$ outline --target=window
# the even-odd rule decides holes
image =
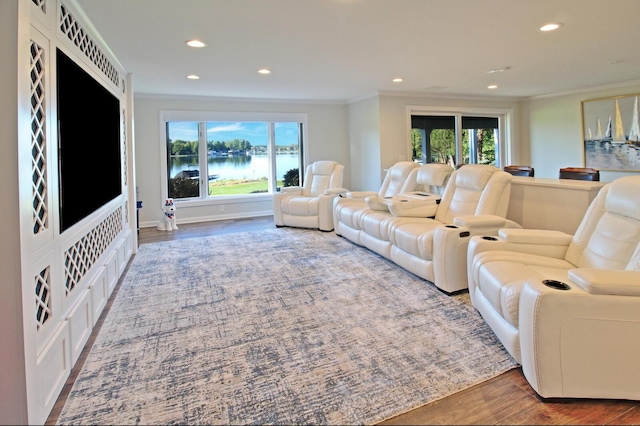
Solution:
[[[505,135],[509,135],[502,127],[508,127],[509,112],[498,113],[489,111],[468,113],[463,112],[457,113],[436,112],[430,113],[419,111],[420,107],[414,107],[410,110],[411,142],[412,160],[422,163],[432,162],[441,163],[447,163],[454,167],[461,164],[492,164],[498,167],[505,163],[503,159],[507,144]]]
[[[249,197],[278,191],[280,187],[300,184],[301,178],[303,145],[306,114],[215,114],[193,113],[193,120],[184,120],[190,115],[185,112],[166,112],[164,116],[164,142],[166,146],[166,197],[181,201],[199,201],[231,196]]]

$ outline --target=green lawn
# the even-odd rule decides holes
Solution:
[[[268,184],[267,180],[218,180],[209,182],[209,196],[228,195],[242,195],[257,192],[267,192],[268,188]],[[282,187],[282,181],[278,181],[277,185]]]

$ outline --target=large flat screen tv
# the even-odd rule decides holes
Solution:
[[[60,232],[63,232],[118,196],[122,193],[121,173],[120,100],[58,48],[56,57],[58,138],[59,172],[59,218]]]

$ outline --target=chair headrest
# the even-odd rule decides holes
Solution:
[[[605,202],[606,211],[628,217],[636,220],[640,220],[640,176],[628,176],[616,179],[608,185],[610,185]]]
[[[465,188],[475,190],[483,190],[490,178],[497,172],[501,172],[501,169],[491,165],[467,164],[456,171],[455,183],[457,187]]]
[[[335,161],[321,160],[313,163],[312,166],[312,171],[314,175],[331,175],[337,163]]]
[[[390,179],[395,180],[402,180],[406,179],[408,175],[414,168],[418,166],[415,162],[405,161],[396,163],[389,169],[388,173]]]
[[[418,169],[416,182],[419,184],[433,186],[443,186],[446,182],[448,178],[452,173],[453,169],[450,165],[437,163],[430,163],[422,166]]]

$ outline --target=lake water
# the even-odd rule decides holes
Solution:
[[[630,144],[615,145],[609,142],[604,142],[586,141],[585,150],[586,148],[586,166],[604,170],[640,170],[640,147]]]
[[[268,155],[253,155],[249,156],[241,155],[230,157],[208,157],[208,175],[219,175],[219,179],[258,179],[268,176],[269,164]],[[299,154],[280,154],[276,156],[276,174],[278,180],[282,179],[285,173],[291,169],[299,168]],[[171,162],[170,177],[174,177],[178,173],[183,170],[196,170],[199,168],[197,156],[183,156],[179,157],[171,157]]]

